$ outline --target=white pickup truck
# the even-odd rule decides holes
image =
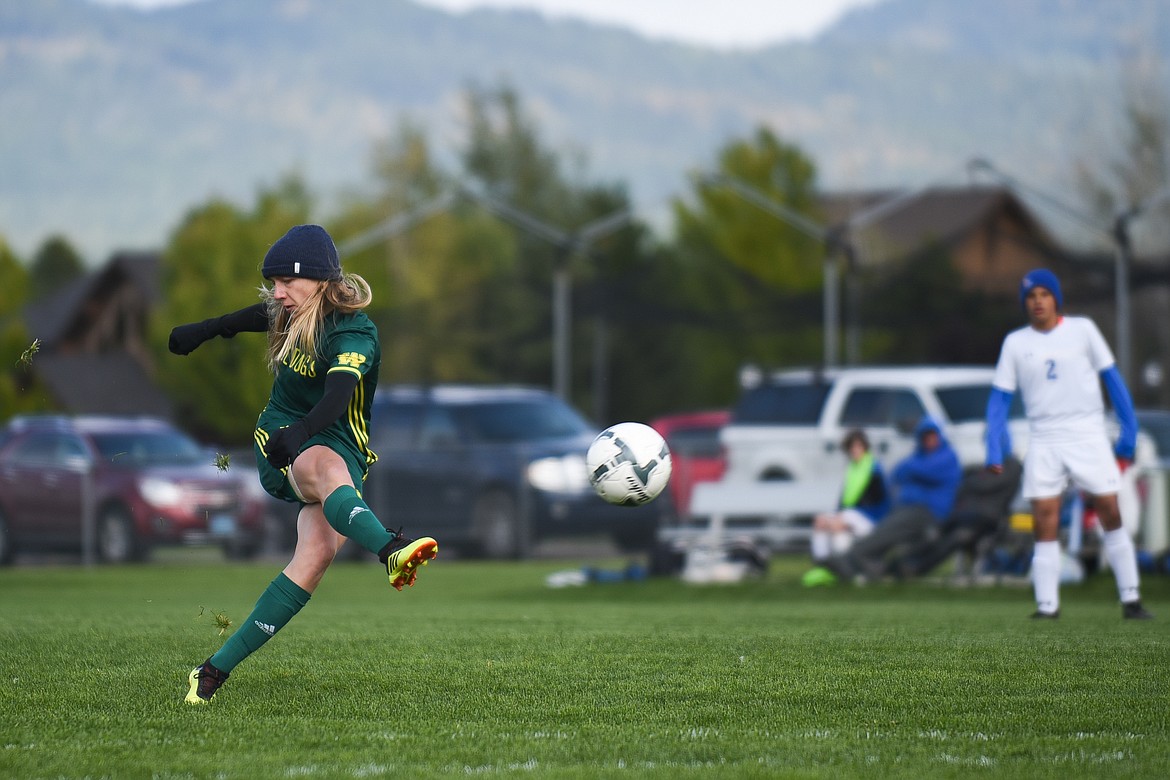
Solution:
[[[690,515],[677,525],[659,529],[659,541],[668,546],[723,548],[731,539],[747,540],[768,551],[806,549],[813,514],[835,507],[847,461],[839,446],[846,432],[857,427],[867,433],[874,453],[888,472],[915,447],[913,431],[926,413],[939,423],[965,468],[985,463],[985,413],[994,371],[991,367],[905,366],[901,367],[853,367],[830,370],[787,370],[747,383],[720,435],[728,459],[722,481],[697,485]],[[1149,500],[1139,507],[1139,490],[1132,480],[1124,490],[1123,515],[1132,533],[1155,534],[1161,549],[1165,546],[1166,487],[1150,437],[1143,432],[1138,437],[1136,468],[1126,472],[1133,480],[1146,479]],[[1022,458],[1027,446],[1027,422],[1017,393],[1008,421],[1014,453]],[[1144,515],[1151,515],[1160,525],[1151,528]]]
[[[847,462],[839,446],[846,432],[857,427],[866,431],[876,458],[889,470],[915,448],[913,430],[925,414],[937,420],[964,466],[984,463],[985,412],[994,370],[990,367],[928,366],[893,367],[853,367],[825,370],[788,370],[762,377],[745,387],[720,438],[728,455],[725,481],[822,480],[841,476]],[[1027,444],[1027,426],[1017,395],[1009,423],[1014,452],[1021,455]]]

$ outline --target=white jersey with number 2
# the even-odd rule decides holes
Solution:
[[[1115,359],[1106,341],[1093,321],[1087,317],[1063,316],[1052,331],[1042,332],[1028,326],[1009,333],[1004,341],[992,384],[1001,390],[1022,395],[1032,441],[1043,442],[1069,441],[1082,438],[1088,434],[1105,435],[1104,403],[1098,374],[1114,364]]]

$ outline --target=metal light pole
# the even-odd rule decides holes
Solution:
[[[552,244],[558,251],[552,279],[553,359],[552,384],[556,395],[568,400],[571,371],[571,287],[570,261],[577,253],[587,254],[591,244],[625,226],[632,219],[632,212],[625,207],[571,232],[554,227],[511,205],[461,185],[455,190],[445,192],[409,211],[398,214],[344,241],[337,248],[342,257],[358,252],[403,232],[434,215],[450,208],[462,197],[472,200],[494,216]]]
[[[847,363],[856,364],[860,359],[859,327],[857,321],[858,293],[856,275],[858,257],[853,235],[856,230],[866,227],[902,208],[936,186],[940,180],[891,196],[853,215],[835,226],[824,226],[783,204],[779,203],[760,190],[734,177],[718,174],[704,176],[701,180],[711,185],[726,187],[745,200],[824,244],[825,254],[823,265],[823,299],[824,365],[829,368],[837,365],[839,334],[841,317],[840,282],[842,275],[848,280],[850,315],[850,326],[846,335]],[[840,258],[845,259],[842,271]]]
[[[557,261],[553,273],[552,307],[553,329],[553,372],[552,381],[554,393],[566,401],[570,398],[571,370],[571,286],[570,261],[576,254],[588,254],[589,248],[596,241],[624,227],[633,217],[629,208],[623,208],[591,222],[572,232],[562,230],[512,206],[489,196],[466,190],[466,194],[495,216],[553,245],[557,250]],[[603,399],[595,399],[595,404],[601,404]],[[598,373],[603,369],[599,366],[594,373]]]
[[[840,240],[847,240],[844,233],[831,231],[797,211],[773,199],[758,189],[734,177],[716,174],[704,176],[702,180],[708,184],[727,188],[746,201],[795,228],[806,235],[821,242],[826,248],[823,262],[823,362],[825,367],[835,367],[838,363],[839,324],[840,320],[839,274],[833,245]]]

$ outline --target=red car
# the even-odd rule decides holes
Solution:
[[[263,506],[247,489],[242,464],[228,470],[217,469],[215,454],[163,420],[144,418],[44,416],[14,418],[0,433],[0,563],[8,562],[18,549],[85,549],[85,504],[93,509],[92,549],[103,562],[142,560],[155,545],[191,543],[219,544],[232,557],[249,557],[257,552],[263,540]]]
[[[673,470],[669,486],[670,493],[678,518],[685,518],[689,513],[690,500],[695,483],[721,480],[726,467],[726,457],[720,438],[720,430],[729,420],[730,412],[725,409],[663,416],[651,421],[650,425],[664,437],[671,452]]]

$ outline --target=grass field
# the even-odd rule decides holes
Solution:
[[[184,705],[186,672],[220,646],[214,613],[242,621],[280,563],[232,565],[179,559],[132,568],[19,567],[0,571],[0,774],[15,778],[136,777],[391,777],[488,776],[565,777],[1170,778],[1170,579],[1150,576],[1142,584],[1156,621],[1123,623],[1109,574],[1063,589],[1063,618],[1056,622],[1030,622],[1031,592],[1019,587],[956,589],[929,583],[805,590],[798,585],[803,559],[777,560],[768,579],[731,586],[697,587],[666,579],[549,590],[544,577],[577,561],[510,564],[437,561],[425,570],[417,587],[400,594],[389,589],[375,564],[338,564],[294,623],[238,668],[209,707]]]

